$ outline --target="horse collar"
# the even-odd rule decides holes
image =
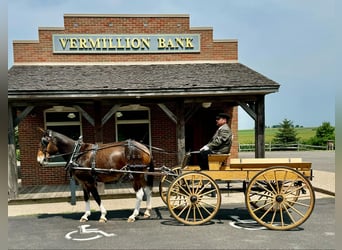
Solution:
[[[74,148],[69,161],[66,165],[65,168],[65,170],[70,170],[70,165],[75,166],[79,165],[74,161],[76,160],[79,155],[79,153],[81,146],[83,142],[82,140],[82,136],[80,136],[78,140],[75,143]]]

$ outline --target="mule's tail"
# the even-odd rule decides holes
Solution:
[[[152,173],[151,175],[147,175],[147,185],[152,188],[153,186],[154,175]],[[154,172],[154,163],[152,158],[148,166],[148,172]]]

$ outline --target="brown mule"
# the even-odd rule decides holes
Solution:
[[[84,222],[88,220],[88,216],[91,215],[89,198],[91,193],[100,208],[101,212],[100,222],[106,222],[106,210],[101,203],[101,199],[97,189],[97,182],[111,182],[119,180],[125,174],[125,171],[116,172],[115,170],[133,170],[132,174],[133,178],[132,184],[136,194],[136,205],[132,215],[128,218],[128,222],[133,222],[139,213],[140,205],[145,193],[146,196],[146,206],[145,217],[150,217],[150,212],[152,208],[151,199],[153,180],[153,175],[148,174],[145,180],[145,171],[153,172],[154,170],[152,158],[150,150],[144,145],[133,140],[129,140],[107,144],[95,144],[85,143],[80,139],[76,141],[64,135],[51,130],[46,130],[40,129],[43,133],[37,155],[37,160],[41,165],[45,164],[51,155],[59,155],[63,157],[67,163],[66,168],[77,182],[82,186],[84,194],[84,200],[86,204],[86,210],[80,221]]]

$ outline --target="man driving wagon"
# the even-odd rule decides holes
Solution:
[[[230,120],[230,116],[228,114],[224,113],[219,113],[216,117],[216,124],[218,128],[214,135],[209,142],[200,149],[200,155],[199,164],[201,168],[201,170],[207,170],[209,169],[208,160],[208,155],[211,154],[229,154],[232,143],[232,134],[231,130],[228,125],[228,121]]]

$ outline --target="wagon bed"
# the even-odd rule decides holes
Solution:
[[[200,171],[208,175],[215,180],[237,180],[246,181],[250,180],[257,174],[264,169],[276,166],[288,167],[300,172],[311,179],[312,175],[311,162],[303,162],[301,158],[234,158],[230,159],[230,154],[213,154],[208,156],[209,170],[201,170],[198,165],[182,165],[182,172],[193,171]]]

